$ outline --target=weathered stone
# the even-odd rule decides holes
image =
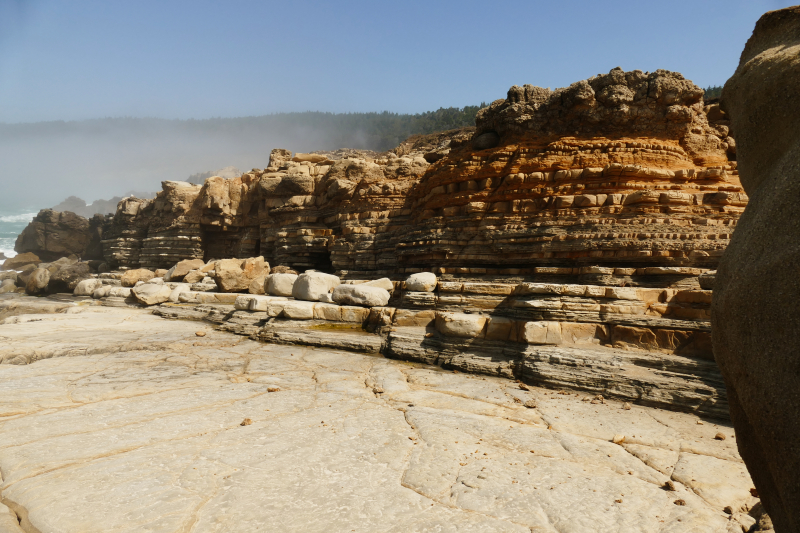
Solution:
[[[102,249],[100,245],[102,234],[103,217],[93,217],[90,221],[69,211],[59,212],[48,208],[40,211],[32,221],[19,235],[15,244],[15,250],[20,253],[27,252],[32,252],[45,260],[53,260],[74,254],[86,260],[91,259],[102,259]]]
[[[15,292],[17,288],[15,280],[9,279],[5,279],[0,282],[0,294],[4,294],[8,293]]]
[[[147,269],[135,269],[124,272],[120,280],[122,287],[132,287],[141,281],[146,282],[155,278],[155,273]]]
[[[80,281],[90,279],[91,276],[89,264],[82,262],[67,265],[58,269],[51,275],[48,290],[51,292],[72,292]]]
[[[36,268],[27,279],[25,287],[26,293],[33,295],[40,294],[46,291],[51,276],[49,270],[42,268]]]
[[[215,263],[214,272],[215,272],[214,279],[220,290],[224,292],[234,292],[247,291],[255,280],[259,280],[262,288],[264,280],[269,273],[269,264],[265,262],[263,257],[243,259],[232,259],[220,260]]]
[[[298,300],[315,301],[321,301],[322,297],[329,295],[331,291],[341,283],[340,279],[336,276],[314,271],[300,274],[293,283],[292,296]]]
[[[283,305],[283,316],[290,319],[303,320],[314,319],[314,310],[315,304],[311,302],[299,301],[286,301]]]
[[[155,305],[169,301],[172,291],[167,285],[159,284],[144,283],[133,288],[131,291],[136,300],[145,305]]]
[[[377,280],[368,281],[363,284],[364,286],[377,287],[381,288],[390,292],[391,293],[394,289],[394,285],[392,281],[388,278],[381,278]]]
[[[390,295],[388,291],[382,288],[375,286],[366,286],[366,284],[360,284],[358,285],[339,285],[333,290],[332,297],[334,302],[343,305],[354,305],[368,307],[381,307],[386,305],[390,299]]]
[[[90,296],[99,288],[103,286],[102,280],[98,279],[86,279],[79,282],[76,286],[73,293],[76,296]]]
[[[197,283],[201,282],[205,278],[205,274],[199,269],[197,269],[189,272],[184,276],[183,281],[187,283]]]
[[[191,259],[189,260],[184,260],[179,262],[173,267],[163,276],[166,281],[182,281],[186,275],[192,271],[203,267],[206,263],[201,259]],[[189,283],[193,283],[190,280]]]
[[[443,312],[436,312],[435,325],[436,329],[444,335],[458,337],[472,338],[484,336],[484,329],[487,322],[487,317],[481,315]]]
[[[36,254],[28,252],[18,254],[14,257],[5,260],[1,266],[0,264],[0,269],[5,270],[21,270],[25,267],[31,265],[38,266],[42,261]]]
[[[410,275],[405,283],[405,290],[417,292],[433,292],[437,285],[437,277],[435,274],[428,272],[422,272]]]
[[[297,274],[283,273],[275,273],[269,275],[266,280],[266,293],[271,295],[288,297],[292,296],[293,287],[298,276]]]
[[[742,184],[750,200],[719,266],[713,286],[712,325],[714,355],[725,379],[739,449],[776,531],[800,531],[800,454],[798,446],[800,437],[800,346],[800,282],[792,267],[800,260],[799,204],[795,201],[800,191],[800,148],[797,122],[800,117],[800,79],[797,66],[798,49],[800,45],[800,6],[768,12],[759,20],[741,55],[739,67],[723,88],[721,108],[730,117],[731,127],[737,134],[736,153]]]
[[[544,321],[532,321],[524,324],[522,332],[522,339],[529,344],[544,345],[556,345],[562,343],[562,337],[561,326],[558,322]]]

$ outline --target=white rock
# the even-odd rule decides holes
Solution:
[[[330,293],[333,288],[337,287],[341,283],[340,279],[336,276],[319,272],[314,271],[310,272],[306,272],[298,276],[293,285],[292,296],[298,300],[315,301],[320,301],[321,297]]]
[[[169,287],[162,284],[156,284],[146,283],[141,285],[134,287],[132,291],[135,298],[140,302],[146,305],[156,305],[168,301],[172,292],[172,291]]]
[[[191,290],[191,285],[187,283],[179,283],[173,288],[168,300],[172,303],[178,303],[180,294]]]
[[[94,291],[98,288],[102,286],[102,280],[98,279],[86,279],[79,282],[76,286],[73,293],[76,296],[88,296],[92,295]]]
[[[524,340],[529,344],[547,344],[552,345],[561,344],[562,340],[561,329],[560,323],[549,321],[533,321],[525,323],[523,334]]]
[[[314,308],[315,304],[313,302],[297,301],[286,301],[283,305],[282,315],[286,318],[301,320],[314,319]]]
[[[387,290],[391,293],[394,289],[394,285],[392,281],[388,278],[381,278],[381,279],[366,282],[362,285],[366,286],[377,287]]]
[[[487,317],[481,315],[444,312],[436,312],[435,329],[444,335],[469,338],[484,337],[484,327],[487,321]]]
[[[267,277],[265,291],[267,294],[276,296],[291,297],[294,284],[298,277],[296,274],[284,273],[277,273],[275,274],[271,274]]]
[[[110,287],[105,296],[110,297],[127,298],[131,296],[132,289],[127,287]]]
[[[367,307],[378,307],[385,306],[391,297],[389,292],[382,288],[374,286],[366,286],[366,284],[361,284],[357,285],[340,285],[334,289],[332,296],[335,303],[346,305],[355,305]]]
[[[281,303],[277,306],[277,311],[272,315],[271,310],[276,308],[276,303],[288,301],[286,297],[262,296],[258,295],[251,299],[248,308],[249,311],[255,311],[268,312],[272,316],[278,316],[283,308],[283,304]]]
[[[422,272],[411,275],[406,281],[406,290],[418,292],[432,292],[435,290],[437,283],[437,278],[435,274],[428,272]]]

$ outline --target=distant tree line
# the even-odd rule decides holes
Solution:
[[[246,117],[176,120],[149,118],[110,118],[68,122],[61,121],[15,124],[0,124],[0,141],[40,136],[63,137],[76,134],[88,137],[101,137],[123,141],[130,137],[147,137],[160,132],[171,137],[187,135],[237,139],[259,137],[271,132],[277,137],[289,139],[307,139],[308,149],[325,149],[352,148],[382,151],[391,149],[410,136],[416,134],[426,134],[474,125],[477,112],[488,104],[474,106],[442,108],[437,110],[415,114],[403,114],[386,111],[360,113],[296,112]]]
[[[721,97],[723,86],[710,86],[704,89],[705,90],[704,100],[709,100]]]

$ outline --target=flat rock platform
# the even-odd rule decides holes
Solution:
[[[80,533],[97,532],[543,532],[554,533],[621,532],[740,532],[754,522],[743,512],[754,504],[749,476],[737,452],[731,426],[692,415],[603,400],[584,394],[539,388],[506,379],[458,373],[431,366],[330,349],[264,343],[214,329],[210,323],[162,319],[147,310],[71,304],[72,308],[51,314],[22,314],[0,325],[0,496],[0,532]]]

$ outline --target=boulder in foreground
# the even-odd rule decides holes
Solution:
[[[263,288],[263,283],[270,270],[269,263],[265,262],[263,257],[255,257],[257,258],[239,259],[225,259],[216,261],[214,267],[214,278],[220,290],[224,292],[235,292],[248,291],[254,281],[260,280],[260,284]]]
[[[752,475],[758,494],[777,531],[800,532],[800,378],[800,278],[797,273],[800,262],[800,155],[800,69],[797,62],[800,45],[800,6],[767,13],[761,17],[741,56],[737,70],[724,87],[721,101],[723,109],[729,114],[737,137],[737,158],[742,184],[750,200],[721,261],[713,285],[712,326],[714,356],[724,377],[739,450]]]

